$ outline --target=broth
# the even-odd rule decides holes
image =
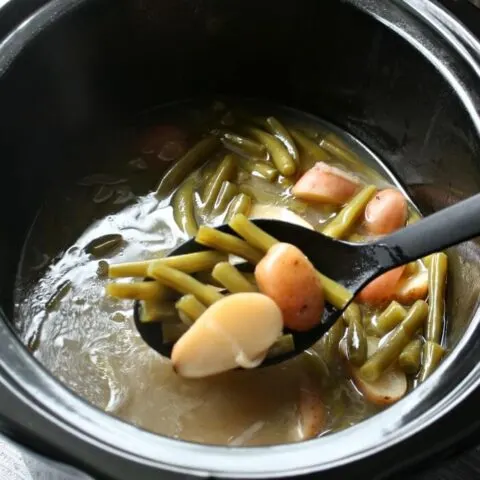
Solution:
[[[122,234],[123,244],[104,257],[110,264],[156,258],[182,243],[188,237],[176,226],[169,198],[159,199],[150,191],[170,164],[160,159],[144,141],[150,126],[161,124],[166,119],[188,132],[187,144],[199,129],[207,130],[229,120],[221,104],[216,103],[213,108],[181,104],[149,112],[139,121],[137,154],[121,164],[109,163],[110,171],[100,174],[96,172],[72,184],[62,186],[50,196],[39,213],[26,242],[17,280],[15,321],[22,338],[37,359],[55,376],[79,395],[106,412],[155,433],[201,443],[235,445],[259,445],[292,442],[302,439],[299,412],[300,388],[305,379],[319,391],[326,410],[326,423],[320,434],[343,429],[361,421],[382,408],[367,402],[350,378],[337,351],[327,358],[325,345],[321,342],[309,353],[327,364],[329,376],[317,375],[304,356],[269,368],[249,371],[233,371],[201,380],[182,379],[173,372],[170,363],[148,347],[139,336],[132,321],[133,301],[105,297],[106,280],[97,274],[99,259],[86,253],[84,247],[94,239],[106,234]],[[294,125],[310,133],[333,134],[350,158],[361,158],[363,163],[346,163],[344,158],[333,158],[333,164],[353,172],[363,181],[381,188],[391,185],[394,180],[372,154],[347,134],[330,125],[285,109],[274,109],[276,115],[288,126]],[[294,208],[290,189],[241,172],[237,180],[255,195],[254,203]],[[319,230],[336,212],[329,206],[311,206],[297,214]],[[219,225],[224,221],[224,211],[216,215],[198,216],[199,224]],[[205,176],[198,172],[194,178],[195,190],[202,191]],[[365,319],[379,312],[363,309]]]

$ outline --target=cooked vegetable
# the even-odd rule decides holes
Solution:
[[[210,305],[223,298],[223,295],[217,291],[214,287],[203,284],[191,276],[173,268],[169,267],[164,264],[156,264],[148,266],[148,276],[157,280],[162,284],[171,288],[183,294],[193,294],[201,302],[206,305]]]
[[[238,193],[238,187],[234,184],[228,181],[224,181],[222,184],[214,205],[213,212],[214,215],[218,215],[226,210],[228,206],[233,199]]]
[[[60,301],[68,294],[72,287],[72,282],[69,280],[64,280],[61,284],[57,286],[55,292],[50,296],[45,305],[45,311],[49,312],[55,309],[59,306]]]
[[[367,186],[360,191],[337,215],[322,231],[323,234],[336,239],[342,239],[353,227],[363,212],[368,201],[375,192],[377,188],[374,186]]]
[[[388,188],[376,193],[374,197],[369,201],[365,209],[365,224],[368,231],[375,235],[389,234],[405,226],[408,213],[407,201],[403,194],[396,189]]]
[[[141,302],[140,319],[141,323],[146,323],[164,321],[170,321],[177,318],[177,312],[174,305],[170,303],[154,300],[145,300]]]
[[[425,333],[426,340],[430,342],[440,343],[444,327],[445,290],[446,285],[448,258],[446,254],[442,253],[438,253],[432,256],[431,262],[428,271],[428,284],[430,309],[427,323]]]
[[[232,265],[228,262],[219,262],[212,271],[212,277],[216,280],[232,293],[251,292],[255,292],[259,290],[251,283]]]
[[[327,417],[327,412],[320,393],[319,388],[311,379],[306,376],[301,378],[300,389],[299,410],[300,422],[300,440],[307,440],[317,437],[325,428]]]
[[[250,213],[252,206],[252,199],[247,195],[243,193],[239,193],[232,201],[230,204],[225,217],[225,224],[235,215],[239,213],[246,215]]]
[[[295,246],[284,243],[279,243],[270,248],[265,256],[258,264],[255,270],[255,277],[260,291],[273,299],[282,311],[284,325],[292,330],[301,331],[306,331],[314,327],[321,321],[324,307],[323,290],[314,267],[303,253]]]
[[[361,324],[362,322],[362,313],[358,304],[352,302],[347,308],[343,314],[343,318],[347,325],[350,325],[351,321],[355,321]]]
[[[236,163],[233,155],[226,155],[224,159],[220,163],[211,178],[207,182],[204,192],[204,203],[203,207],[206,212],[210,212],[212,210],[221,189],[225,182],[232,180],[235,176],[236,172]]]
[[[295,213],[284,207],[269,205],[255,204],[250,213],[250,218],[255,219],[275,219],[299,225],[309,229],[313,231],[312,225]]]
[[[362,325],[358,321],[354,320],[349,325],[347,329],[346,343],[347,357],[350,362],[351,363],[356,366],[361,366],[367,358],[367,340],[365,332]]]
[[[260,142],[264,144],[270,155],[273,163],[279,172],[284,176],[289,177],[295,174],[296,170],[296,165],[293,159],[280,141],[273,136],[255,127],[248,127],[247,132]]]
[[[406,374],[415,375],[419,370],[421,361],[422,349],[422,340],[418,338],[411,341],[403,350],[399,356],[398,362],[400,367]]]
[[[163,264],[181,271],[185,273],[195,273],[201,271],[212,269],[217,263],[224,261],[228,258],[226,254],[215,251],[204,251],[188,254],[168,257],[144,261],[115,264],[108,265],[108,276],[111,278],[134,277],[146,277],[149,266],[153,264]]]
[[[335,322],[335,323],[325,334],[320,341],[322,350],[325,358],[329,363],[332,363],[338,353],[339,348],[339,344],[344,335],[345,331],[345,326],[342,318],[341,318]]]
[[[401,399],[406,394],[408,386],[406,375],[397,367],[395,366],[383,372],[375,381],[366,381],[361,372],[362,369],[351,367],[351,373],[354,381],[359,390],[361,391],[367,400],[377,405],[383,406],[392,404]],[[378,339],[368,337],[368,353],[369,359],[374,357],[378,350]]]
[[[297,165],[299,164],[299,154],[296,147],[295,143],[287,129],[273,116],[267,118],[265,123],[267,128],[271,134],[275,136],[284,146]]]
[[[187,294],[183,296],[176,302],[175,307],[190,320],[190,324],[195,321],[206,311],[207,307],[198,300],[193,294]]]
[[[404,279],[405,273],[397,285],[395,296],[398,301],[403,304],[410,305],[415,301],[426,297],[428,292],[428,270],[423,270],[418,273]]]
[[[168,195],[182,182],[195,166],[204,161],[213,153],[218,146],[218,141],[216,137],[210,135],[202,139],[171,167],[161,180],[156,190],[157,196],[164,197]]]
[[[381,337],[392,330],[400,323],[403,321],[407,314],[405,308],[395,301],[392,301],[389,305],[381,314],[378,318],[373,318],[371,323],[369,327],[372,331],[371,334]]]
[[[285,354],[289,353],[295,350],[294,338],[292,334],[285,334],[280,337],[270,348],[267,353],[267,358],[271,358],[279,356]]]
[[[331,133],[326,133],[328,134],[324,135],[320,143],[320,147],[322,148],[334,157],[352,165],[353,166],[358,167],[361,163],[357,155],[352,152],[345,147],[335,134]]]
[[[282,314],[275,302],[268,297],[259,293],[237,293],[224,298],[207,309],[204,313],[182,337],[178,340],[173,349],[171,358],[174,371],[183,377],[196,378],[209,376],[239,367],[246,368],[254,368],[262,362],[268,350],[280,336],[283,329]]]
[[[320,203],[336,204],[341,205],[350,200],[356,193],[360,185],[359,180],[346,172],[336,167],[333,167],[323,162],[317,162],[314,166],[305,173],[297,182],[292,190],[294,196],[306,201]]]
[[[197,222],[195,216],[194,185],[192,178],[188,178],[178,189],[173,198],[172,205],[174,218],[176,223],[182,232],[190,237],[194,237],[198,229]]]
[[[267,156],[267,151],[264,145],[245,137],[243,137],[237,134],[227,132],[223,134],[221,140],[224,146],[229,150],[250,159],[265,160]]]
[[[229,226],[238,234],[244,238],[253,247],[257,248],[261,251],[266,252],[274,245],[279,242],[247,219],[244,215],[238,214],[229,222]],[[351,296],[350,292],[345,288],[317,271],[317,274],[322,283],[325,300],[337,308],[342,308],[350,300]]]
[[[400,354],[410,341],[418,329],[422,327],[428,314],[428,305],[423,301],[419,299],[410,309],[405,318],[396,328],[380,345],[377,351],[367,361],[360,369],[361,375],[366,381],[373,382],[377,380],[385,370],[397,360]]]
[[[394,298],[396,292],[396,288],[406,266],[402,266],[391,270],[381,275],[371,282],[357,295],[356,299],[360,302],[375,306],[378,306],[390,301]]]
[[[84,247],[84,251],[88,254],[92,255],[97,258],[103,257],[107,255],[119,247],[123,242],[123,236],[119,234],[107,234],[96,238],[92,240]]]
[[[420,373],[419,378],[420,382],[425,381],[435,370],[441,361],[445,353],[445,350],[442,346],[435,342],[430,341],[426,341],[423,349],[422,364]]]
[[[257,161],[253,161],[244,159],[238,159],[238,164],[240,168],[251,174],[253,176],[262,178],[270,182],[272,182],[277,178],[279,173],[276,168],[266,163]]]
[[[164,299],[166,292],[166,288],[158,282],[144,281],[145,282],[125,283],[110,283],[106,285],[106,291],[108,295],[122,299],[143,300],[153,300],[159,301]]]
[[[304,168],[310,168],[314,163],[319,162],[327,162],[332,159],[329,154],[316,143],[303,133],[301,131],[294,129],[290,129],[291,134],[294,140],[300,149],[301,155],[302,164]],[[308,162],[306,162],[306,157],[308,158]]]
[[[263,256],[262,252],[253,247],[243,240],[232,235],[224,233],[212,228],[201,226],[195,240],[200,244],[223,252],[241,257],[253,264],[257,264]]]

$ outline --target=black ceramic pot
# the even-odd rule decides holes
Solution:
[[[437,372],[410,395],[388,410],[346,431],[300,444],[259,448],[224,448],[191,444],[150,434],[109,416],[84,402],[46,372],[20,343],[10,325],[14,277],[24,237],[46,190],[67,175],[79,150],[122,125],[140,110],[171,100],[218,94],[261,98],[313,113],[350,131],[388,163],[406,185],[412,197],[426,213],[480,191],[480,43],[438,4],[425,0],[321,0],[231,0],[53,0],[29,16],[21,9],[36,7],[42,2],[30,0],[18,6],[11,2],[0,16],[4,39],[0,47],[0,129],[2,232],[0,236],[0,290],[3,315],[0,326],[0,425],[3,432],[43,454],[63,460],[94,474],[96,478],[145,479],[191,476],[238,477],[292,477],[322,472],[322,478],[375,478],[409,466],[436,453],[450,450],[461,439],[475,437],[479,422],[480,342],[478,299],[480,284],[480,253],[474,241],[461,248],[454,263],[449,294],[449,354]]]

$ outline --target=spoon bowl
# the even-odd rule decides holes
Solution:
[[[326,302],[322,320],[313,328],[305,332],[284,330],[293,335],[295,348],[293,351],[265,359],[260,366],[266,366],[282,362],[301,353],[319,341],[340,317],[359,292],[372,280],[389,270],[470,239],[480,234],[480,225],[477,220],[480,216],[480,193],[421,220],[390,235],[368,243],[352,243],[333,239],[320,233],[302,226],[277,220],[259,219],[251,220],[255,225],[271,236],[281,242],[293,244],[301,250],[319,272],[347,289],[350,294],[349,300],[339,309]],[[140,318],[140,303],[136,301],[134,307],[134,321],[139,333],[147,344],[165,357],[171,357],[173,344],[163,343],[162,327],[161,322],[141,323]],[[192,238],[171,252],[169,256],[188,254],[211,249],[199,244]],[[236,232],[227,225],[222,225],[216,230],[238,236]],[[242,263],[236,266],[244,271],[253,271],[254,266],[246,263]]]

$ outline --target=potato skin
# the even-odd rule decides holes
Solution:
[[[368,203],[365,210],[365,226],[370,233],[376,235],[383,235],[391,233],[405,226],[408,214],[407,201],[401,192],[392,188],[379,191]]]
[[[359,302],[377,306],[382,305],[392,300],[395,296],[398,283],[406,266],[400,266],[381,275],[367,285],[356,297]]]
[[[324,301],[323,290],[313,266],[304,254],[295,246],[284,243],[279,243],[272,247],[267,254],[258,264],[255,270],[255,277],[260,291],[274,300],[283,312],[284,326],[297,331],[306,331],[317,325],[321,320],[324,308]]]

